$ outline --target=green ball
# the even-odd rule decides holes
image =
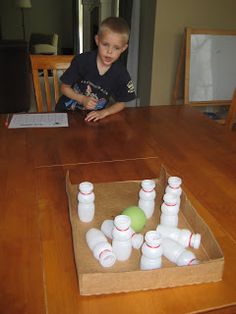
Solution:
[[[144,227],[146,223],[146,217],[144,211],[140,208],[136,206],[131,206],[123,210],[122,214],[129,216],[131,220],[131,225],[132,229],[136,232],[140,232]]]

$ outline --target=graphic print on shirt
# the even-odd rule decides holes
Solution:
[[[92,97],[97,100],[97,104],[96,105],[95,110],[99,110],[104,108],[106,104],[106,102],[107,102],[105,98],[102,98],[98,99],[98,96],[92,92],[92,89],[90,85],[88,83],[86,90],[85,95],[88,96]]]
[[[135,93],[135,90],[133,82],[131,80],[127,83],[128,93],[132,93],[130,94]]]
[[[103,97],[101,98],[98,97],[97,93],[93,92],[93,87],[92,89],[91,83],[86,85],[86,88],[84,92],[81,90],[78,83],[76,83],[73,88],[73,91],[74,89],[75,93],[84,94],[85,96],[92,97],[98,101],[94,110],[99,110],[103,109],[106,105],[107,103],[107,99]],[[85,109],[83,105],[78,103],[77,101],[69,99],[69,100],[65,102],[65,107],[66,105],[67,110],[73,110],[78,109],[83,110]],[[99,86],[92,84],[95,90],[99,91],[101,94],[101,92],[104,94],[109,94]],[[82,82],[85,83],[89,83],[87,82]]]

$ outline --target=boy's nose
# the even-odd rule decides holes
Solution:
[[[108,47],[107,51],[110,55],[112,52],[112,48],[110,47]]]

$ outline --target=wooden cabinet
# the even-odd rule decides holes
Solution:
[[[25,112],[29,110],[30,106],[30,79],[29,62],[29,58],[28,47],[27,42],[19,40],[4,40],[0,42],[0,113]]]

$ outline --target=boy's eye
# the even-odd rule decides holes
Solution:
[[[104,43],[106,42],[102,43],[103,47],[108,49],[108,48],[112,50],[113,51],[120,51],[121,49],[121,47],[115,46],[110,46],[110,44],[108,43]]]

